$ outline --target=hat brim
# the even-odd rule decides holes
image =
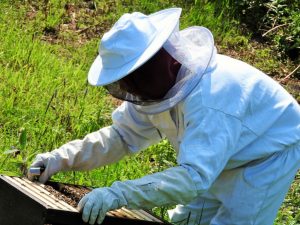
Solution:
[[[98,86],[103,86],[114,82],[124,77],[138,68],[150,59],[163,45],[170,36],[178,23],[181,12],[181,8],[170,8],[149,15],[149,18],[156,28],[157,30],[157,35],[145,51],[138,57],[123,66],[116,69],[104,69],[102,64],[102,60],[100,55],[97,56],[89,70],[88,77],[88,81],[91,85]]]

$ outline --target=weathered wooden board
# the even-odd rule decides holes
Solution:
[[[15,225],[19,224],[26,225],[43,225],[47,224],[56,225],[86,225],[81,218],[81,213],[74,207],[59,199],[43,188],[42,184],[35,183],[23,178],[0,175],[0,225]],[[129,210],[125,208],[115,210],[107,213],[105,220],[103,221],[103,225],[155,225],[169,224],[143,210]]]

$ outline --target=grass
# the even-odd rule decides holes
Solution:
[[[71,140],[83,137],[87,134],[111,123],[110,114],[117,105],[107,95],[104,89],[92,87],[87,84],[86,77],[89,68],[97,53],[97,45],[101,36],[119,16],[126,12],[135,11],[150,13],[166,7],[175,6],[183,7],[181,29],[192,25],[202,25],[211,29],[216,38],[217,45],[220,52],[235,56],[253,64],[272,75],[279,76],[278,68],[288,71],[293,65],[278,61],[268,47],[250,42],[250,34],[242,34],[238,28],[238,22],[225,16],[225,11],[220,9],[228,6],[225,0],[222,7],[213,2],[199,1],[126,0],[92,1],[67,0],[29,1],[18,1],[2,0],[0,4],[0,145],[0,174],[21,175],[25,173],[27,168],[36,154],[54,149]],[[54,176],[55,180],[92,186],[108,186],[115,180],[122,180],[138,178],[146,174],[156,172],[173,165],[175,161],[175,154],[168,142],[165,140],[134,156],[127,157],[118,163],[88,172],[74,172],[60,173]],[[277,224],[295,224],[299,222],[299,216],[296,212],[298,208],[299,185],[297,178],[277,219]],[[165,217],[165,208],[159,208],[154,211]]]

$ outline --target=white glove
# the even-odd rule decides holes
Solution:
[[[33,162],[30,167],[38,167],[45,168],[45,169],[39,176],[39,182],[44,183],[49,179],[52,175],[61,170],[61,169],[59,165],[61,164],[57,163],[58,160],[54,153],[55,152],[47,152],[49,153],[38,154]],[[28,170],[28,174],[27,175],[28,179],[33,180],[35,179],[36,175],[30,173],[30,170]]]
[[[121,194],[117,194],[113,192],[113,189],[109,188],[97,188],[82,198],[78,205],[78,210],[83,211],[82,218],[84,222],[89,222],[89,224],[94,224],[97,218],[97,224],[101,224],[105,217],[106,212],[119,208],[126,205],[127,203],[125,199],[121,197],[120,199]]]
[[[151,208],[158,206],[181,204],[185,204],[189,202],[197,196],[197,192],[196,187],[191,177],[185,168],[181,167],[174,167],[164,171],[146,176],[140,179],[121,182],[114,182],[110,188],[101,188],[95,189],[84,197],[82,199],[79,203],[79,208],[83,213],[82,217],[85,222],[89,221],[90,224],[94,224],[96,220],[98,224],[102,222],[107,211],[125,206],[132,209]]]

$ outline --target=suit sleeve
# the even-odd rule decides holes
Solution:
[[[148,119],[146,115],[141,114],[135,111],[133,107],[125,102],[112,113],[113,123],[111,126],[105,127],[95,132],[86,135],[83,139],[72,141],[51,152],[58,159],[55,166],[58,168],[64,168],[64,170],[88,170],[116,162],[123,158],[125,155],[134,153],[160,140],[159,134],[157,130]]]

